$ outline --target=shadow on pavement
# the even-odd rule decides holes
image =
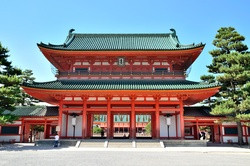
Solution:
[[[223,143],[224,144],[220,143],[214,143],[208,142],[207,145],[207,147],[228,147],[241,148],[250,149],[250,145],[239,145],[236,143],[229,144]]]
[[[31,150],[35,151],[42,150],[51,150],[62,149],[69,148],[69,146],[62,146],[58,147],[48,146],[34,146],[34,143],[16,143],[14,144],[6,144],[0,145],[0,151],[18,151]]]

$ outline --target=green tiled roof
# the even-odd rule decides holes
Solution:
[[[212,115],[211,112],[212,111],[210,107],[206,106],[192,106],[188,107],[184,107],[184,116],[189,117],[226,117],[222,115]]]
[[[29,87],[43,89],[47,89],[68,90],[178,90],[197,89],[201,89],[215,87],[219,85],[215,84],[208,84],[196,82],[185,80],[58,80],[56,81],[39,83],[35,82],[32,84],[24,84],[24,86]]]
[[[93,51],[97,51],[120,50],[175,50],[182,50],[200,47],[205,45],[201,43],[196,45],[194,44],[187,45],[183,45],[179,42],[178,38],[174,29],[170,29],[174,33],[156,34],[85,34],[73,33],[72,34],[73,30],[70,31],[68,36],[64,44],[58,45],[40,43],[38,46],[59,50],[72,50]]]
[[[58,116],[58,107],[54,107],[38,106],[19,106],[21,107],[16,107],[16,109],[15,110],[11,112],[7,110],[3,113],[5,114],[9,114],[10,113],[17,116],[37,116],[41,117],[48,116]]]

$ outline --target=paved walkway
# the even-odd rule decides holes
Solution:
[[[248,146],[244,146],[240,147],[236,145],[232,146],[229,146],[225,144],[224,146],[221,144],[216,146],[202,147],[176,147],[156,148],[85,148],[65,147],[61,147],[55,148],[47,146],[42,147],[38,146],[34,146],[34,144],[32,143],[16,143],[14,144],[7,144],[0,146],[0,152],[7,151],[145,151],[150,151],[150,152],[154,151],[161,152],[186,152],[207,153],[250,153],[250,147]]]

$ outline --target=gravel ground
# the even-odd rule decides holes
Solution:
[[[64,147],[55,148],[51,147],[38,147],[33,144],[20,144],[8,145],[0,146],[0,166],[10,165],[11,166],[26,166],[33,165],[31,166],[48,165],[69,165],[76,166],[81,165],[92,166],[120,166],[137,166],[141,165],[145,166],[150,165],[164,166],[169,165],[173,166],[182,165],[206,165],[225,165],[230,166],[236,165],[238,166],[249,165],[250,161],[250,149],[247,147],[243,148],[235,147],[180,147],[158,148],[104,148],[100,149],[96,148],[76,148],[72,147],[68,148]]]

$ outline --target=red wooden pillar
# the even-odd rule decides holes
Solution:
[[[30,128],[30,124],[26,123],[23,125],[25,126],[24,133],[24,138],[23,142],[29,142]]]
[[[67,111],[65,115],[66,115],[66,125],[65,128],[66,126],[65,137],[68,137],[68,124],[69,112]]]
[[[62,109],[63,107],[62,98],[59,103],[59,112],[58,123],[59,129],[58,134],[60,138],[62,134]]]
[[[219,125],[220,129],[220,142],[223,143],[224,143],[223,140],[223,129],[222,124]]]
[[[244,128],[245,139],[245,143],[248,144],[248,139],[247,128],[244,124],[243,128]]]
[[[109,138],[113,138],[113,133],[114,133],[113,129],[114,123],[114,114],[111,113],[110,116],[110,135],[111,137]]]
[[[182,99],[178,99],[180,100],[180,123],[181,135],[181,139],[185,139],[185,135],[184,124],[184,114],[183,103]]]
[[[89,138],[92,136],[92,132],[93,124],[92,126],[93,122],[92,115],[93,114],[89,113],[87,115],[87,132],[86,130],[87,134],[86,132],[86,137]]]
[[[135,96],[132,96],[131,99],[131,108],[130,123],[130,137],[131,139],[135,139],[136,137],[136,123],[135,108]]]
[[[87,136],[87,114],[86,107],[87,109],[87,105],[86,101],[87,103],[87,98],[84,97],[83,99],[83,103],[82,118],[82,138],[86,138]]]
[[[220,141],[220,136],[219,129],[219,125],[217,124],[215,125],[214,126],[214,139],[216,143],[219,143]]]
[[[111,115],[112,117],[111,110],[111,97],[106,97],[107,101],[107,138],[110,139],[113,137],[111,131],[112,119]]]
[[[196,138],[198,141],[199,137],[199,130],[198,119],[196,119]]]
[[[177,119],[178,121],[177,115],[178,115],[176,111],[175,114],[175,118],[176,132],[176,138],[180,137],[178,135],[178,123]]]
[[[160,120],[159,105],[159,97],[156,97],[155,100],[156,104],[155,105],[155,124],[156,122],[155,127],[155,138],[159,139],[160,137]]]
[[[151,130],[152,138],[155,138],[156,136],[156,124],[155,119],[156,115],[155,117],[155,112],[152,112],[151,115]]]
[[[45,118],[44,132],[44,139],[48,138],[47,137],[47,119]]]
[[[24,142],[24,130],[25,128],[24,123],[24,119],[20,120],[23,121],[20,123],[22,123],[21,128],[21,132],[20,135],[21,133],[20,138],[20,142]],[[1,125],[0,127],[0,135],[1,133]]]

